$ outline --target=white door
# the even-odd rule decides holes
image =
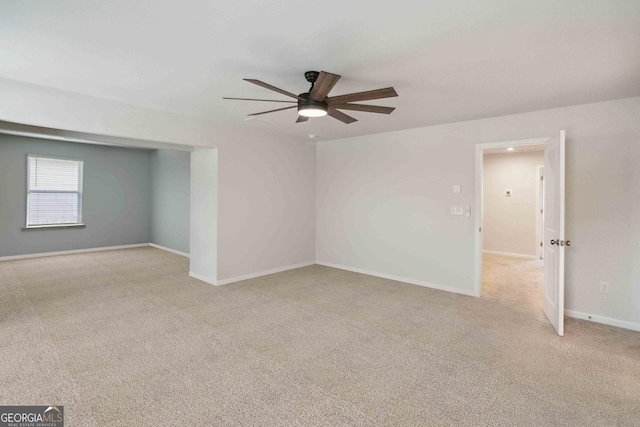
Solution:
[[[564,223],[564,210],[565,152],[565,130],[552,137],[545,143],[544,154],[544,196],[545,200],[544,215],[544,307],[544,312],[559,335],[563,337],[564,331],[564,252],[565,248]]]

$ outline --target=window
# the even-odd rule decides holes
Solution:
[[[53,158],[37,157],[29,154],[27,170],[27,216],[26,227],[76,225],[82,224],[82,191],[83,161]]]

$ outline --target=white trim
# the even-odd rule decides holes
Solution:
[[[430,283],[398,276],[390,275],[352,267],[320,261],[316,261],[316,264],[328,267],[344,270],[367,275],[396,281],[430,288],[455,293],[470,296],[478,296],[471,290],[465,290],[457,288]]]
[[[45,257],[63,255],[93,252],[113,250],[134,248],[141,247],[145,247],[149,246],[149,243],[142,243],[140,244],[123,245],[117,246],[104,247],[81,249],[75,250],[61,251],[41,253],[27,254],[21,255],[0,257],[0,261],[6,261],[23,259]]]
[[[217,284],[215,279],[200,275],[191,271],[189,271],[189,276],[207,283],[216,286],[220,285],[219,284],[218,282]]]
[[[84,159],[71,158],[52,156],[47,156],[35,154],[27,154],[26,169],[26,197],[25,226],[22,230],[39,227],[40,228],[58,225],[56,224],[29,224],[30,210],[30,194],[43,194],[47,193],[52,194],[73,194],[77,195],[77,222],[72,223],[58,224],[63,226],[71,226],[75,225],[80,227],[84,226],[83,217],[83,203]],[[79,177],[77,190],[73,191],[65,190],[66,191],[52,190],[31,190],[31,159],[35,159],[37,165],[39,159],[62,160],[62,161],[75,162]],[[37,167],[36,165],[36,175],[37,173]]]
[[[543,245],[544,237],[543,239],[544,223],[543,219],[544,201],[544,165],[537,165],[536,186],[536,205],[537,213],[536,211],[537,237],[537,241],[535,247],[538,259],[543,259],[544,246]]]
[[[183,256],[189,258],[190,254],[176,250],[166,247],[152,243],[149,243],[149,246],[166,251]]]
[[[569,317],[590,321],[603,324],[622,328],[636,331],[640,331],[640,323],[631,322],[612,318],[604,316],[597,315],[585,313],[573,310],[565,309],[564,314]]]
[[[36,230],[59,229],[85,228],[86,228],[86,224],[82,223],[74,224],[60,224],[40,225],[26,226],[21,228],[21,230],[26,231]]]
[[[474,247],[474,276],[475,278],[474,285],[475,295],[482,296],[482,246],[483,237],[481,229],[483,222],[482,216],[483,214],[483,152],[484,148],[482,143],[475,146],[475,180],[474,185],[475,191],[474,200],[475,208],[473,233],[475,242]]]
[[[241,281],[255,278],[268,275],[286,271],[308,266],[316,264],[316,262],[306,262],[297,264],[259,272],[248,274],[249,275],[238,276],[218,281],[216,285],[224,285]]]
[[[497,148],[506,147],[527,146],[534,145],[540,145],[545,143],[550,137],[540,137],[536,138],[517,140],[501,141],[476,144],[476,147],[480,147],[483,149]]]
[[[500,252],[496,251],[484,250],[481,252],[488,254],[498,255],[503,256],[526,259],[535,260],[540,259],[536,256],[528,255],[512,253]]]
[[[474,295],[478,296],[482,296],[482,232],[479,230],[482,225],[483,195],[483,150],[490,148],[498,148],[502,147],[536,145],[542,144],[547,141],[550,137],[542,137],[522,140],[502,141],[498,142],[480,143],[475,145],[475,195],[474,238],[475,242],[474,247],[474,270],[475,274],[474,291]]]

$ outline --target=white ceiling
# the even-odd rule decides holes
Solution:
[[[304,138],[313,133],[321,140],[339,138],[621,98],[640,95],[640,0],[435,1],[401,0],[386,2],[330,0],[311,2],[285,0],[203,1],[161,1],[139,0],[96,2],[75,0],[59,1],[0,1],[0,77],[184,115],[221,125],[258,128],[267,132]],[[324,70],[344,76],[330,94],[334,95],[394,86],[400,97],[368,103],[398,107],[390,116],[347,111],[359,121],[348,126],[327,116],[297,125],[295,109],[244,121],[246,114],[278,108],[284,104],[221,100],[223,96],[276,99],[289,99],[241,80],[252,77],[297,94],[309,89],[302,73],[308,70]]]

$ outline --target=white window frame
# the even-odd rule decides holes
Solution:
[[[27,165],[26,170],[26,212],[25,222],[26,226],[22,229],[64,228],[85,227],[83,220],[83,194],[84,178],[83,174],[84,170],[84,160],[82,159],[44,155],[28,154],[26,161]],[[30,158],[37,158],[63,160],[78,162],[79,188],[77,191],[62,190],[30,190],[30,173],[31,171]],[[78,194],[78,221],[71,223],[45,224],[39,224],[29,225],[29,194],[44,194],[46,193],[65,194]]]

